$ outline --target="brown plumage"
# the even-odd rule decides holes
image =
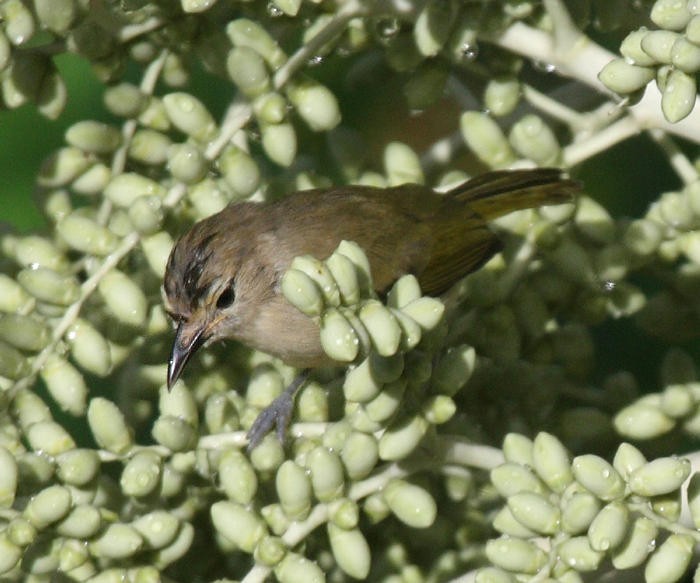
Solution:
[[[198,223],[177,242],[168,262],[164,285],[169,311],[179,325],[169,366],[168,385],[175,382],[190,355],[204,342],[231,338],[279,357],[296,367],[312,367],[329,362],[321,348],[316,324],[286,301],[280,290],[280,280],[294,257],[307,254],[325,260],[343,239],[356,242],[367,252],[376,291],[385,292],[399,276],[415,273],[425,294],[440,295],[449,289],[454,283],[483,264],[500,249],[500,241],[487,223],[511,211],[570,201],[579,188],[578,183],[563,177],[557,168],[491,172],[475,178],[442,195],[427,187],[413,184],[389,188],[343,186],[298,192],[276,202],[235,204]]]

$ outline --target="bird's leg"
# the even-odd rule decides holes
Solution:
[[[250,428],[247,435],[249,442],[247,448],[249,452],[256,447],[273,427],[276,427],[277,436],[280,442],[284,442],[293,411],[295,395],[307,380],[310,373],[310,369],[304,369],[295,378],[289,386],[262,411],[259,414]]]

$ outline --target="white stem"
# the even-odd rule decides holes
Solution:
[[[616,56],[581,33],[568,47],[556,47],[553,38],[547,33],[529,26],[521,22],[517,22],[498,35],[488,36],[487,40],[512,52],[534,60],[550,63],[560,75],[580,81],[613,100],[619,99],[599,81],[598,74],[602,68]],[[686,118],[674,124],[667,121],[661,111],[661,94],[656,84],[650,83],[640,101],[627,109],[640,130],[657,128],[695,143],[700,142],[700,107],[696,106]]]

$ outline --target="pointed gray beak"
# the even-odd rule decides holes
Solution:
[[[180,376],[185,366],[190,358],[206,340],[205,332],[205,326],[199,326],[195,327],[186,321],[182,321],[178,326],[170,357],[168,362],[167,379],[167,386],[169,391]]]

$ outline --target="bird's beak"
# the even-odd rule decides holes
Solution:
[[[180,376],[185,366],[189,359],[206,340],[206,325],[194,325],[188,321],[183,321],[178,325],[168,365],[167,376],[167,387],[170,390]]]

